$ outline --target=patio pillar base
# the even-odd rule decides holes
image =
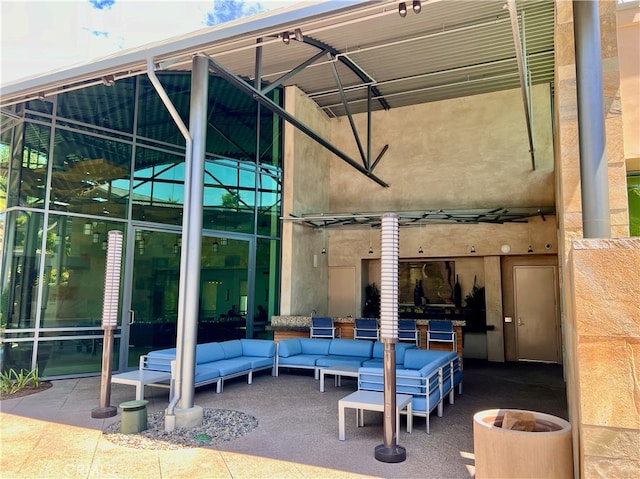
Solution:
[[[203,421],[203,408],[199,406],[194,406],[190,408],[175,408],[175,426],[178,427],[190,428],[191,427],[202,425]]]
[[[100,419],[113,417],[117,415],[117,408],[113,406],[107,405],[109,406],[94,408],[91,412],[91,417],[94,418]]]
[[[375,447],[375,459],[382,462],[391,463],[397,463],[402,462],[406,460],[406,450],[404,447],[397,445],[394,447],[387,447],[383,444]]]

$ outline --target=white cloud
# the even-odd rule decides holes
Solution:
[[[159,0],[117,0],[110,9],[97,10],[86,1],[32,1],[0,0],[0,84],[99,58],[117,51],[168,38],[203,28],[207,11],[213,7],[213,0],[204,1],[198,0],[167,1]],[[297,2],[293,0],[288,1],[262,0],[261,5],[266,8],[271,9]]]

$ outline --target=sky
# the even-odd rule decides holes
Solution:
[[[214,1],[190,0],[0,0],[0,85],[24,78],[92,60],[126,49],[190,32],[206,27],[206,12],[212,10]],[[259,3],[265,11],[288,6],[300,0],[245,0],[246,5]]]

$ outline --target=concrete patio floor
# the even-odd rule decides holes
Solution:
[[[382,413],[365,412],[365,428],[356,428],[355,411],[347,410],[346,441],[338,441],[338,400],[358,388],[355,379],[344,378],[338,389],[330,378],[324,393],[319,392],[319,384],[308,371],[281,372],[278,378],[265,373],[256,374],[252,385],[246,384],[246,377],[225,382],[224,393],[215,394],[215,386],[196,389],[195,404],[203,407],[242,411],[258,418],[258,427],[241,438],[215,446],[175,450],[139,450],[113,444],[102,435],[102,430],[121,418],[91,419],[91,410],[99,405],[100,377],[55,380],[51,389],[29,396],[0,402],[0,475],[4,478],[270,478],[457,478],[474,477],[473,434],[473,413],[484,409],[503,408],[535,410],[567,419],[565,388],[561,366],[526,363],[498,364],[475,360],[465,360],[463,395],[456,394],[455,404],[444,403],[444,417],[431,416],[430,434],[425,434],[425,418],[414,417],[413,433],[407,434],[404,416],[398,428],[398,444],[407,448],[407,461],[394,464],[379,462],[374,457],[374,448],[383,442]],[[161,411],[168,405],[167,389],[147,387],[145,393],[149,411]],[[132,386],[113,384],[111,394],[111,405],[134,399],[135,392]]]

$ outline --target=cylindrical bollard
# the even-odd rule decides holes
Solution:
[[[133,401],[122,402],[119,406],[122,410],[121,428],[121,432],[125,434],[137,433],[147,429],[147,410],[146,406],[149,402],[146,400],[137,400]]]
[[[572,434],[570,423],[558,417],[534,411],[494,409],[477,412],[473,418],[475,469],[476,479],[528,478],[569,479],[573,478]],[[506,411],[534,414],[535,426],[533,431],[512,430],[502,428],[503,419]]]

